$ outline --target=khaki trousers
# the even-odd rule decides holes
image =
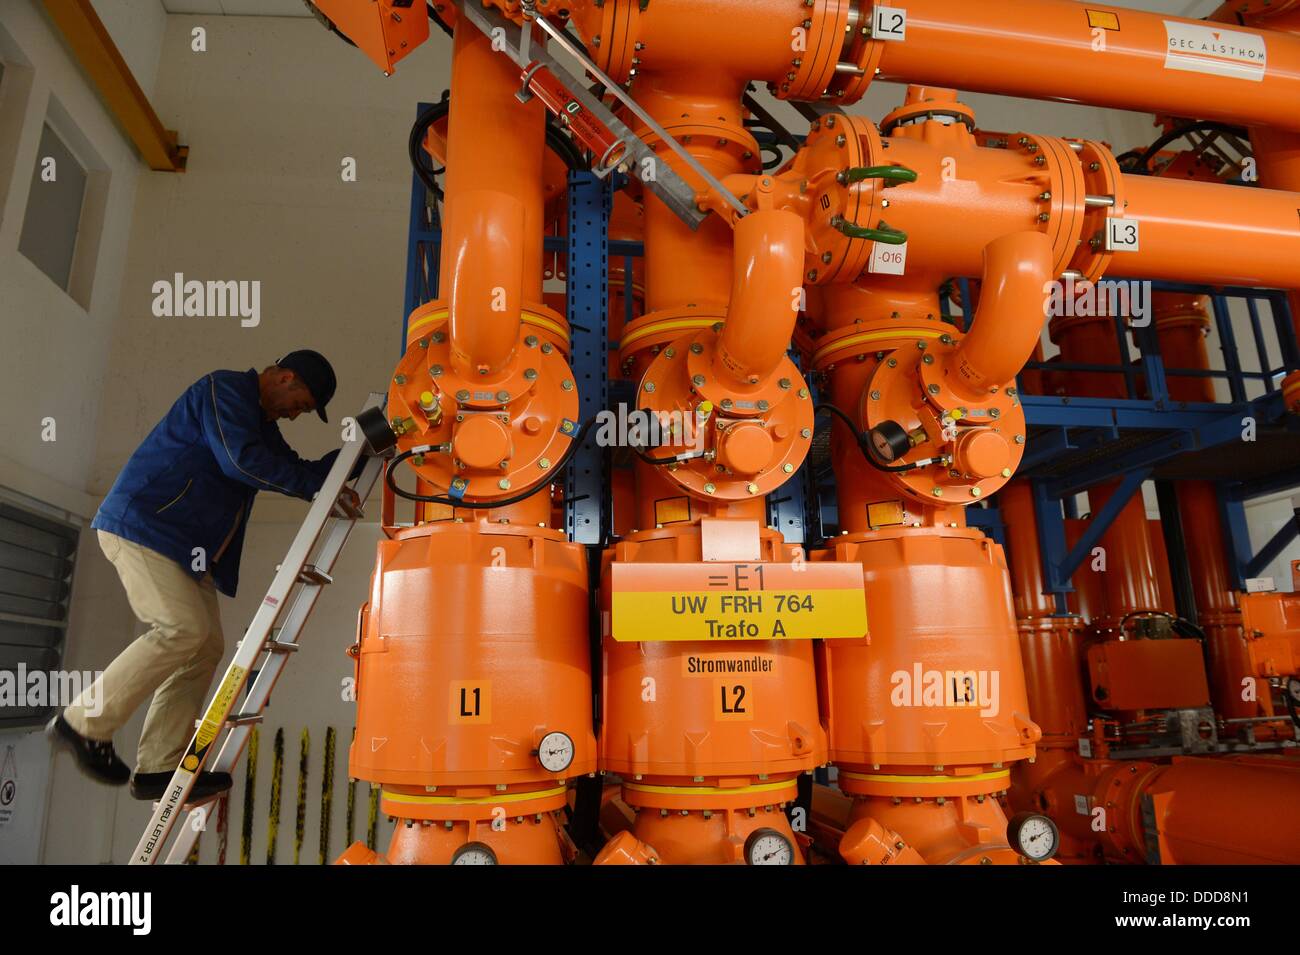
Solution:
[[[74,730],[93,740],[109,740],[150,694],[154,695],[138,742],[137,773],[171,772],[176,768],[194,732],[212,676],[226,649],[218,611],[218,598],[210,573],[197,582],[177,562],[145,547],[99,529],[98,538],[105,555],[116,568],[135,616],[151,628],[111,662],[100,678],[64,711],[65,718]],[[102,710],[96,716],[88,706],[102,700]]]

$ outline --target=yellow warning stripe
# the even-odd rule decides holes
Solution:
[[[461,798],[457,797],[394,793],[383,789],[384,798],[398,803],[417,804],[456,805],[475,805],[508,803],[548,797],[563,794],[567,791],[567,786],[560,786],[552,789],[519,793],[506,793],[493,796]]]
[[[624,787],[629,790],[642,792],[675,795],[740,795],[754,793],[771,792],[797,786],[795,779],[780,782],[755,784],[749,786],[728,788],[701,786],[662,786],[624,782]]]
[[[824,346],[815,353],[813,359],[814,365],[826,356],[835,352],[858,344],[891,339],[905,339],[924,338],[937,339],[948,332],[909,328],[899,328],[864,332],[844,337]]]
[[[636,329],[630,334],[624,336],[618,346],[619,350],[625,349],[631,344],[650,335],[662,332],[683,329],[699,329],[710,328],[722,319],[716,317],[671,319],[651,323]]]
[[[1010,770],[1004,770],[965,776],[937,775],[924,776],[877,774],[866,774],[842,771],[840,775],[846,778],[875,782],[930,784],[948,784],[1003,779],[1009,779]]]
[[[521,315],[521,321],[525,324],[543,328],[552,331],[565,342],[569,342],[569,336],[563,325],[540,314],[523,311]],[[408,325],[407,333],[409,338],[410,333],[416,329],[432,323],[441,323],[447,319],[449,311],[446,307],[430,312]]]

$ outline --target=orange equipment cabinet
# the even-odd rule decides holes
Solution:
[[[1127,711],[1202,707],[1208,705],[1209,695],[1202,644],[1197,639],[1168,639],[1106,640],[1088,646],[1087,657],[1093,699],[1105,709]]]
[[[596,771],[596,746],[592,730],[586,551],[552,529],[442,521],[396,532],[396,538],[380,542],[369,602],[361,614],[361,637],[354,652],[357,676],[357,726],[350,757],[350,775],[382,785],[381,810],[402,820],[388,852],[388,861],[446,863],[466,844],[486,844],[500,863],[561,863],[567,846],[551,813],[565,806],[567,779]]]

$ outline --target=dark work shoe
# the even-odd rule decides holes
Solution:
[[[83,772],[95,779],[110,785],[119,786],[126,783],[132,772],[116,754],[111,741],[98,741],[82,736],[58,712],[47,725],[45,733],[50,742],[71,752]]]
[[[174,775],[173,771],[152,773],[135,773],[130,780],[130,792],[133,797],[140,800],[157,800],[162,798],[168,784]],[[201,772],[195,782],[188,797],[188,802],[195,802],[230,789],[233,780],[228,773]]]

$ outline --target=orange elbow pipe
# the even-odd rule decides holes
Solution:
[[[971,331],[948,359],[948,377],[954,390],[971,399],[986,395],[990,387],[1013,381],[1039,340],[1045,319],[1046,285],[1054,278],[1052,243],[1045,234],[1035,232],[1019,232],[997,238],[985,246],[981,297]]]
[[[798,312],[798,296],[802,286],[801,274],[804,251],[804,219],[792,212],[781,210],[760,210],[741,219],[735,224],[733,285],[727,316],[718,344],[715,367],[739,384],[755,384],[769,377],[779,366],[788,349]]]
[[[543,230],[542,164],[544,147],[544,107],[537,101],[521,105],[514,95],[519,86],[517,73],[507,59],[491,49],[491,40],[471,24],[456,28],[453,48],[452,85],[456,92],[449,111],[447,134],[446,213],[441,268],[449,310],[448,326],[452,361],[459,373],[487,383],[505,371],[514,353],[523,303],[542,301],[541,237]]]
[[[906,42],[884,42],[877,79],[957,88],[973,91],[1219,120],[1229,123],[1300,130],[1300,114],[1293,107],[1300,98],[1300,38],[1241,26],[1231,27],[1266,48],[1267,69],[1259,68],[1259,80],[1212,74],[1206,67],[1173,69],[1165,64],[1170,38],[1165,23],[1177,24],[1183,32],[1206,33],[1211,25],[1199,21],[1127,9],[1082,4],[1068,0],[907,0]],[[1094,27],[1089,11],[1099,13]],[[1104,41],[1104,53],[1094,45]]]

